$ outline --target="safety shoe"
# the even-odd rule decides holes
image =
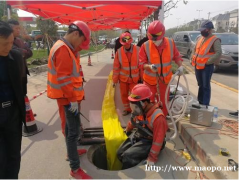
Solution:
[[[131,113],[131,112],[124,110],[122,114],[124,116],[125,116]]]
[[[236,117],[238,117],[238,111],[234,112],[229,112],[229,116]]]
[[[92,177],[87,174],[80,168],[76,171],[78,172],[73,172],[71,169],[70,174],[71,178],[76,179],[92,179]]]
[[[88,151],[85,149],[79,149],[77,150],[78,152],[79,157],[80,156],[86,153]],[[69,157],[67,155],[66,160],[67,161],[69,161]]]

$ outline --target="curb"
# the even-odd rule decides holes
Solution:
[[[216,81],[211,79],[211,82],[226,89],[230,90],[234,92],[238,93],[238,90],[230,87],[226,85],[220,83]],[[183,66],[190,72],[194,74],[196,73],[192,70],[192,68],[188,66],[183,63]]]
[[[43,65],[42,65],[29,69],[29,72],[32,73],[38,73],[42,72],[47,71],[47,66],[49,65],[45,64]],[[102,50],[91,52],[90,55],[98,53],[103,51],[104,49],[105,51],[105,47],[101,49]],[[80,55],[80,57],[84,57],[89,55],[89,53],[84,53],[86,54]]]

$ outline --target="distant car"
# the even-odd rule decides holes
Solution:
[[[64,37],[67,32],[63,30],[57,30],[57,37],[59,38]]]
[[[113,49],[115,46],[115,42],[117,38],[115,38],[111,40],[110,43],[109,47]]]
[[[222,56],[220,58],[214,65],[214,72],[218,72],[221,69],[238,69],[238,35],[233,33],[214,33],[221,41],[222,52]],[[194,46],[193,45],[192,50],[195,46],[195,43]],[[190,58],[190,62],[191,64],[191,60]]]
[[[33,40],[41,41],[42,39],[42,35],[43,35],[41,31],[39,30],[32,30],[30,35]]]
[[[193,47],[195,46],[196,38],[200,35],[200,31],[180,31],[182,32],[178,32],[174,33],[172,37],[178,50],[180,53],[181,54],[185,56],[189,59],[191,56],[192,51],[191,53],[192,45]]]

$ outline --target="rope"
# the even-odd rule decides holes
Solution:
[[[30,99],[28,100],[31,101],[35,99],[40,96],[46,92],[48,91],[46,90],[43,91],[38,94],[34,96]]]
[[[234,133],[237,134],[238,137],[238,121],[223,119],[221,120],[218,121],[218,122]]]

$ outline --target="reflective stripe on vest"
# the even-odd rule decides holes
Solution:
[[[82,100],[84,93],[82,83],[82,78],[80,75],[80,67],[79,58],[75,57],[71,50],[63,41],[59,40],[58,40],[51,50],[48,62],[48,74],[47,89],[47,93],[48,97],[53,99],[64,98],[70,98],[74,97],[78,100]],[[64,46],[66,47],[68,51],[72,61],[72,70],[70,75],[58,77],[57,76],[56,67],[55,69],[54,60],[55,52],[60,48],[63,46]],[[70,84],[74,85],[73,86],[73,90],[69,85],[69,93],[65,92],[65,94],[63,94],[62,88],[63,86],[67,86]],[[66,69],[66,74],[68,74],[68,72]]]
[[[130,63],[128,59],[127,60],[127,63],[128,67],[124,66],[126,65],[126,61],[122,59],[124,55],[124,58],[127,58],[127,57],[125,53],[124,47],[122,47],[117,51],[118,53],[118,57],[121,68],[120,69],[120,80],[124,82],[126,82],[121,79],[128,79],[130,77],[130,73],[134,82],[137,83],[139,76],[139,52],[140,48],[136,46],[132,45],[130,51],[132,54],[130,62],[131,61]],[[135,59],[136,57],[136,62],[134,61]],[[117,68],[114,69],[118,70]],[[113,74],[117,75],[116,73]],[[131,69],[131,73],[130,71]],[[130,66],[132,67],[129,67]],[[124,78],[125,77],[127,78]]]
[[[156,109],[153,113],[150,118],[150,123],[149,124],[152,129],[153,127],[153,123],[156,118],[160,115],[163,114],[162,110],[158,109]]]
[[[208,39],[202,44],[205,38],[204,37],[200,37],[196,43],[195,52],[192,58],[192,65],[197,67],[195,68],[197,69],[204,69],[205,67],[205,65],[209,58],[210,58],[216,53],[214,52],[209,52],[211,48],[212,47],[214,42],[218,39],[217,37],[213,35],[213,36]]]
[[[169,53],[167,57],[166,55],[168,54],[163,54],[162,59],[161,61],[159,53],[157,49],[154,45],[152,41],[150,40],[144,43],[145,50],[148,60],[148,64],[154,64],[158,69],[158,74],[161,76],[166,77],[165,83],[167,83],[170,81],[172,74],[172,67],[171,67],[173,56],[173,42],[171,39],[165,38],[166,44],[167,42],[167,49],[165,50]],[[147,77],[143,79],[148,83],[152,85],[155,85],[156,83],[156,73],[150,70],[146,69],[145,68],[144,73],[149,77]],[[152,53],[157,53],[158,59],[156,59],[152,60]],[[150,81],[154,82],[153,83],[153,84],[147,81],[147,79],[151,79]],[[150,45],[151,46],[151,50],[150,47]],[[165,53],[164,50],[163,53]],[[169,59],[164,59],[167,58]],[[162,70],[162,74],[161,72]],[[150,44],[151,42],[151,45]],[[162,61],[164,62],[161,62]]]

